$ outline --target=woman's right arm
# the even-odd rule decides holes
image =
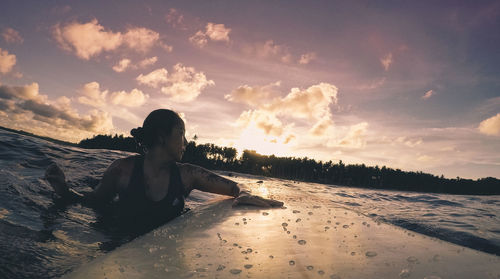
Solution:
[[[108,167],[99,183],[92,192],[88,192],[80,193],[70,188],[65,180],[64,174],[57,164],[53,164],[48,167],[45,174],[45,178],[54,189],[56,193],[64,199],[68,201],[84,203],[89,205],[106,203],[112,199],[116,195],[118,188],[118,182],[122,173],[121,160],[121,159],[116,160]]]

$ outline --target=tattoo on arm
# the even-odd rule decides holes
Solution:
[[[202,191],[232,196],[235,197],[239,196],[240,189],[237,184],[237,183],[233,181],[220,176],[210,171],[198,166],[191,165],[189,169],[191,176],[195,178],[193,182],[194,182],[194,188]]]

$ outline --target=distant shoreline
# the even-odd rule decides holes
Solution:
[[[188,163],[199,165],[208,169],[224,171],[245,173],[292,180],[370,189],[379,189],[428,193],[438,193],[468,195],[500,195],[500,180],[492,177],[482,178],[476,180],[459,178],[450,179],[421,172],[412,172],[389,168],[385,166],[367,166],[363,164],[346,165],[340,160],[337,164],[331,161],[325,162],[307,158],[281,157],[261,155],[252,150],[244,150],[242,155],[238,159],[236,149],[229,147],[222,147],[211,144],[197,144],[192,140],[188,145],[182,161]],[[0,129],[19,134],[33,137],[59,144],[88,149],[101,149],[116,150],[139,153],[138,148],[133,138],[114,135],[97,135],[92,138],[82,140],[78,144],[59,140],[30,133],[0,126]]]

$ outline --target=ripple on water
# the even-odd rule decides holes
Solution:
[[[231,268],[230,273],[236,275],[242,272],[242,270],[240,269],[232,269]]]
[[[409,269],[404,269],[400,272],[399,276],[402,278],[406,278],[410,277],[411,273]]]
[[[418,260],[416,257],[412,256],[411,256],[407,258],[407,261],[411,263],[415,263],[419,261]]]

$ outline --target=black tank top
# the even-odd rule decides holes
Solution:
[[[120,211],[128,218],[143,229],[147,230],[158,226],[180,215],[184,212],[185,198],[189,194],[183,184],[181,178],[179,170],[175,162],[170,165],[170,180],[167,194],[161,201],[154,201],[147,198],[146,193],[144,175],[144,156],[135,156],[134,167],[129,183],[128,187],[119,193],[119,197]]]

